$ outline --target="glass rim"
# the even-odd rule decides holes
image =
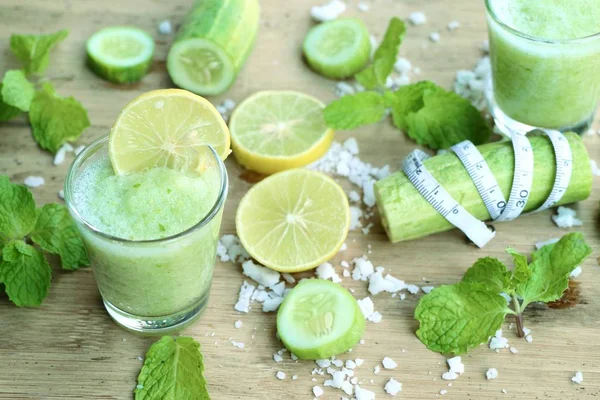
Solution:
[[[510,33],[527,40],[539,43],[550,44],[582,44],[600,38],[600,32],[595,33],[587,36],[577,38],[565,39],[551,39],[530,35],[511,27],[501,20],[495,12],[491,4],[493,0],[485,0],[486,7],[488,15],[499,25]]]
[[[192,226],[185,230],[163,238],[140,240],[133,240],[124,238],[107,233],[96,227],[85,218],[83,216],[75,206],[72,196],[75,173],[85,160],[101,148],[109,140],[109,135],[105,135],[96,139],[82,151],[76,157],[70,166],[65,180],[64,195],[65,203],[72,216],[79,222],[96,234],[104,238],[123,243],[134,244],[151,244],[162,243],[178,239],[187,235],[201,228],[209,223],[218,214],[224,203],[227,195],[228,185],[228,177],[226,167],[216,151],[212,146],[207,145],[218,164],[221,182],[218,196],[210,210],[203,218]]]

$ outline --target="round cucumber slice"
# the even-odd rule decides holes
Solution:
[[[320,24],[312,28],[306,36],[303,46],[303,50],[306,60],[312,69],[328,78],[339,79],[350,77],[364,68],[370,59],[371,51],[371,45],[368,31],[364,23],[358,19],[340,19]]]
[[[300,282],[286,297],[278,312],[277,319],[277,328],[279,336],[286,347],[301,359],[324,359],[345,352],[359,341],[365,329],[365,319],[355,298],[344,287],[330,281],[319,279],[311,279]]]
[[[116,83],[133,83],[144,77],[150,68],[155,46],[153,38],[145,32],[137,28],[125,26],[115,26],[101,29],[92,35],[88,40],[86,45],[88,64],[97,75],[109,81]]]
[[[227,89],[234,81],[236,77],[235,67],[229,55],[220,47],[210,40],[199,38],[192,38],[176,42],[172,47],[167,58],[167,66],[169,74],[176,85],[196,93],[204,95],[218,95]]]

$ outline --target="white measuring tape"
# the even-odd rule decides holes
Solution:
[[[514,133],[512,139],[515,162],[513,180],[508,202],[505,199],[491,170],[478,150],[470,141],[464,141],[452,147],[473,181],[492,219],[498,221],[505,221],[515,219],[523,212],[529,198],[533,181],[534,159],[532,147],[526,136]],[[479,247],[484,247],[495,235],[485,224],[474,217],[455,200],[437,181],[426,168],[422,162],[430,156],[419,150],[414,150],[403,163],[403,170],[415,187],[435,209]],[[567,139],[558,131],[549,130],[544,132],[550,139],[555,152],[556,166],[555,181],[551,192],[544,204],[535,211],[547,209],[559,201],[567,190],[572,173],[572,153]]]
[[[403,161],[403,169],[408,178],[425,199],[445,218],[451,223],[465,233],[465,235],[479,247],[482,247],[490,241],[496,234],[490,230],[485,223],[474,217],[455,200],[437,181],[421,162],[430,157],[420,150],[415,150]]]
[[[506,207],[506,201],[504,195],[500,189],[496,179],[488,165],[479,151],[473,143],[469,141],[464,141],[451,148],[458,157],[469,174],[479,193],[492,219],[495,220],[499,217]]]
[[[551,207],[561,199],[567,190],[572,175],[573,163],[571,149],[565,136],[558,131],[552,130],[547,130],[544,132],[550,139],[555,152],[556,166],[556,175],[554,184],[551,193],[544,203],[537,209],[534,212],[542,211]]]

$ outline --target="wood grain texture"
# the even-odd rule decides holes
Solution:
[[[591,198],[574,206],[584,223],[582,230],[596,252],[582,267],[580,304],[564,311],[534,305],[526,314],[526,326],[533,330],[534,343],[526,343],[505,327],[505,335],[520,353],[496,353],[483,346],[463,357],[467,371],[450,387],[439,377],[446,369],[444,356],[426,350],[414,335],[416,324],[412,317],[417,297],[409,295],[404,302],[383,293],[373,299],[384,318],[379,325],[368,323],[364,345],[357,346],[349,356],[364,358],[366,363],[355,371],[358,377],[367,379],[364,386],[376,392],[378,399],[388,398],[382,387],[391,376],[403,383],[402,399],[434,399],[441,389],[449,390],[444,399],[590,399],[600,396],[600,269],[596,263],[600,247],[598,205],[600,198],[600,180],[596,177]],[[165,69],[165,58],[171,37],[156,34],[157,22],[168,18],[177,26],[189,8],[192,0],[2,0],[0,7],[0,72],[18,65],[8,48],[10,33],[42,33],[68,28],[72,34],[52,54],[48,76],[73,76],[55,83],[60,94],[74,96],[88,108],[92,125],[81,137],[83,145],[106,132],[124,104],[145,91],[172,86]],[[55,268],[50,294],[40,309],[19,309],[0,297],[0,399],[131,399],[142,357],[154,339],[130,335],[112,322],[102,306],[91,269],[67,273]],[[271,355],[283,346],[275,337],[275,316],[256,309],[244,316],[233,309],[243,277],[238,266],[218,263],[209,306],[201,320],[184,332],[202,342],[212,399],[312,399],[311,361],[274,363]],[[509,244],[523,251],[533,250],[533,242],[565,234],[550,221],[550,210],[497,226],[497,238],[482,251],[466,244],[456,231],[391,246],[378,222],[368,236],[352,231],[348,240],[349,249],[335,258],[335,263],[365,254],[371,244],[370,260],[410,283],[438,285],[457,281],[478,256],[496,256],[508,262],[503,250]],[[380,37],[391,15],[405,17],[412,11],[422,10],[428,15],[427,25],[410,28],[401,52],[423,71],[421,77],[449,87],[458,69],[471,69],[480,55],[479,44],[487,37],[482,0],[368,0],[372,10],[360,14],[351,0],[347,15],[360,15],[374,34]],[[261,0],[263,11],[257,45],[234,87],[224,96],[212,99],[216,104],[226,96],[238,101],[260,89],[296,89],[328,101],[334,98],[334,83],[311,72],[302,62],[299,48],[310,25],[309,8],[316,0]],[[84,65],[84,41],[102,26],[130,23],[153,33],[158,40],[153,70],[140,84],[119,88],[96,77]],[[57,191],[62,187],[70,159],[61,166],[52,166],[52,157],[35,146],[25,116],[0,125],[0,173],[19,183],[28,175],[42,175],[47,183],[33,192],[38,204],[57,201]],[[378,166],[389,163],[393,170],[415,145],[385,122],[352,132],[359,141],[362,159]],[[239,200],[251,185],[238,178],[242,171],[231,158],[227,164],[232,181],[221,233],[234,233],[234,215]],[[398,368],[375,375],[371,371],[387,355],[398,361]],[[584,137],[589,153],[600,162],[600,136]],[[366,284],[346,279],[343,284],[356,290],[356,297],[366,296]],[[495,381],[485,381],[485,370],[496,366],[500,376]],[[574,385],[570,379],[576,370],[584,373],[583,385]],[[446,31],[447,22],[457,19],[462,25],[455,33]],[[321,399],[340,399],[341,392],[327,389]],[[435,45],[426,38],[434,30],[441,32],[441,41]],[[232,347],[228,338],[246,343],[244,350]],[[284,382],[274,378],[279,369],[289,376]],[[233,327],[237,319],[244,321],[241,330]],[[348,181],[340,180],[345,189],[352,189]],[[338,141],[351,135],[340,131]]]

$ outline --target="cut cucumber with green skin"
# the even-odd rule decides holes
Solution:
[[[260,6],[257,0],[204,0],[198,2],[179,30],[167,58],[167,67],[170,77],[177,86],[201,95],[218,95],[228,89],[234,82],[240,70],[253,48],[259,25]]]
[[[153,38],[145,32],[137,28],[124,26],[116,26],[104,28],[93,34],[86,43],[88,65],[100,77],[114,83],[124,84],[136,82],[143,78],[150,69],[155,46]]]
[[[278,312],[277,319],[277,328],[279,336],[286,348],[295,354],[298,358],[311,360],[324,359],[347,351],[359,341],[365,330],[365,319],[355,298],[344,287],[330,281],[319,279],[311,279],[300,282],[286,297]]]
[[[306,60],[312,69],[326,77],[336,79],[342,79],[352,76],[364,68],[371,58],[371,45],[368,31],[364,23],[358,19],[340,19],[320,24],[312,28],[306,36],[303,46],[303,50]]]
[[[402,171],[393,174],[375,184],[376,201],[384,227],[391,242],[396,242],[424,237],[436,233],[450,230],[455,227],[433,208],[408,179]],[[484,203],[467,171],[454,153],[449,153],[427,159],[424,163],[428,170],[460,204],[476,218],[482,220],[488,220],[490,216]],[[523,211],[533,211],[542,205],[549,195],[554,184],[556,171],[555,153],[548,136],[528,136],[534,153],[534,164],[533,183],[528,201]],[[584,200],[591,194],[592,178],[589,156],[580,136],[571,132],[565,134],[571,148],[573,163],[573,171],[567,190],[556,206]],[[496,179],[506,199],[512,186],[514,171],[514,151],[510,141],[486,144],[478,147]]]

